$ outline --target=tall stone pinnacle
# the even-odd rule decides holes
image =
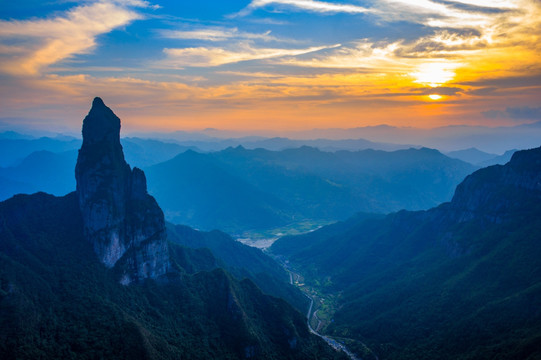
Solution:
[[[121,282],[125,284],[145,278],[154,278],[166,273],[169,266],[169,258],[165,227],[164,216],[154,198],[147,193],[146,180],[143,171],[137,168],[131,169],[125,160],[120,142],[120,119],[104,103],[100,98],[95,98],[90,111],[83,121],[83,143],[79,153],[75,172],[77,183],[77,193],[84,223],[84,235],[91,242],[100,261],[108,267],[119,267],[122,274]]]

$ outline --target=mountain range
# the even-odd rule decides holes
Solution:
[[[538,140],[541,135],[541,121],[531,123],[521,124],[513,126],[494,126],[452,125],[432,128],[404,127],[399,127],[387,125],[365,126],[350,128],[320,128],[286,132],[282,131],[278,132],[260,131],[255,139],[253,130],[249,135],[243,131],[212,129],[206,129],[196,132],[154,133],[150,135],[155,138],[166,139],[215,141],[219,139],[228,141],[232,139],[245,139],[237,144],[229,143],[224,147],[240,145],[250,148],[249,141],[257,141],[265,137],[287,137],[296,141],[303,141],[317,139],[334,140],[338,143],[343,140],[354,139],[365,139],[377,145],[368,146],[371,148],[385,150],[395,150],[401,147],[392,148],[386,147],[390,144],[407,148],[412,146],[435,148],[443,152],[448,152],[475,147],[485,152],[501,154],[510,149],[525,149],[538,146]],[[339,147],[344,150],[361,150],[366,148],[351,149]],[[304,143],[304,145],[319,147],[313,143]],[[133,136],[142,136],[142,133],[138,133]],[[380,143],[384,147],[377,147]]]
[[[278,151],[262,149],[247,149],[240,146],[206,154],[180,144],[124,137],[121,141],[127,162],[144,169],[150,180],[149,189],[163,209],[168,221],[185,224],[205,230],[220,229],[236,234],[249,230],[271,229],[301,222],[326,222],[344,219],[359,211],[376,212],[389,212],[404,208],[412,210],[428,208],[451,198],[454,187],[468,174],[475,170],[476,166],[443,155],[437,151],[424,148],[389,151],[364,150],[356,151],[342,150],[332,152],[306,146]],[[43,191],[60,196],[75,190],[75,183],[72,170],[75,165],[77,153],[75,149],[56,153],[51,151],[81,144],[73,139],[62,145],[50,138],[47,143],[56,144],[45,150],[32,152],[15,166],[0,168],[0,199],[6,199],[15,194]],[[44,140],[9,139],[5,141],[25,141],[27,151],[38,148]]]
[[[244,230],[274,228],[307,219],[333,221],[344,219],[359,211],[372,212],[388,212],[405,208],[412,209],[428,208],[451,198],[454,187],[468,174],[475,170],[475,166],[447,157],[435,150],[427,149],[412,149],[389,152],[372,150],[325,152],[315,148],[304,146],[300,148],[277,151],[261,149],[249,150],[242,147],[231,148],[218,152],[204,154],[188,151],[166,162],[147,168],[146,172],[150,180],[149,190],[162,206],[169,221],[186,224],[206,230],[217,228],[234,233]]]
[[[304,316],[285,301],[265,294],[249,279],[235,277],[220,266],[230,266],[238,271],[257,275],[256,269],[270,269],[269,260],[252,260],[255,265],[244,266],[217,251],[221,258],[217,260],[207,248],[189,248],[177,244],[185,238],[206,237],[188,229],[175,229],[176,242],[169,241],[163,213],[152,196],[147,193],[145,172],[126,163],[119,138],[120,119],[97,97],[83,124],[83,143],[78,154],[76,169],[76,191],[60,198],[44,193],[14,196],[0,205],[0,359],[66,358],[75,359],[105,358],[110,359],[344,359],[345,355],[335,351],[309,332]],[[249,251],[242,248],[237,253]]]
[[[219,147],[209,153],[192,143],[120,137],[120,119],[97,97],[83,123],[83,141],[68,137],[37,139],[10,132],[0,134],[2,196],[11,197],[0,204],[0,359],[68,358],[73,359],[344,359],[348,356],[331,348],[307,326],[305,313],[308,309],[309,324],[365,359],[460,359],[541,359],[541,148],[507,152],[499,157],[473,148],[446,154],[427,148],[360,150],[356,146],[372,145],[359,140],[298,142],[287,139],[243,138],[252,145],[218,148],[229,142],[210,137],[220,132],[210,128],[196,140]],[[204,231],[167,222],[166,218],[208,230],[216,227],[230,231],[272,228],[303,220],[334,220],[347,219],[301,235],[281,237],[265,252],[242,244],[220,230]],[[464,136],[463,127],[435,129],[429,133]],[[10,196],[19,189],[30,192],[46,188],[63,196],[40,193]],[[523,131],[537,132],[536,124],[514,127],[512,137]],[[471,137],[485,136],[488,130],[478,128]],[[497,128],[490,130],[495,137],[504,134]],[[385,127],[361,130],[394,131]],[[494,162],[507,163],[478,169]],[[253,144],[266,144],[270,149],[259,148]],[[306,294],[291,285],[294,281]],[[534,139],[527,136],[522,146]]]
[[[446,153],[447,156],[471,163],[471,164],[483,167],[494,165],[502,165],[506,163],[510,160],[516,149],[506,151],[504,154],[500,155],[488,153],[479,150],[475,148],[471,148],[467,149],[454,151]]]
[[[280,238],[269,250],[288,263],[291,269],[303,275],[304,281],[324,297],[336,299],[324,332],[337,337],[352,339],[358,350],[366,346],[380,359],[537,359],[541,357],[541,266],[541,147],[530,150],[516,152],[509,163],[480,169],[467,177],[457,188],[451,201],[426,211],[402,211],[383,216],[362,215],[344,222],[331,225],[301,236]]]

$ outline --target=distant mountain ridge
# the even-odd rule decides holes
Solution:
[[[71,150],[64,152],[56,153],[45,150],[30,153],[22,162],[17,165],[12,167],[0,168],[0,188],[0,200],[4,200],[16,194],[23,193],[29,194],[41,191],[57,195],[64,195],[75,190],[75,178],[73,172],[77,157],[77,150]],[[10,182],[17,182],[17,185],[10,187],[6,184]]]
[[[476,125],[452,125],[433,128],[399,127],[388,125],[364,126],[349,128],[319,128],[294,131],[264,132],[250,132],[209,129],[197,132],[179,132],[177,137],[166,134],[153,134],[154,137],[165,138],[176,138],[181,141],[194,138],[205,141],[212,138],[231,139],[241,139],[255,134],[259,137],[285,137],[299,141],[319,139],[335,140],[339,142],[345,139],[364,139],[374,143],[387,144],[392,144],[406,148],[412,147],[409,143],[417,147],[423,147],[436,148],[444,152],[448,152],[475,147],[489,153],[502,153],[510,149],[524,149],[538,146],[538,140],[541,136],[541,121],[533,123],[499,127]],[[226,143],[227,145],[214,151],[223,149],[228,146],[236,146],[240,144],[248,148],[255,148],[246,143],[240,142],[236,143]],[[382,148],[376,147],[383,150],[394,150],[398,149]],[[316,146],[315,144],[304,143],[303,145]],[[359,149],[340,148],[348,150],[363,150]]]
[[[481,151],[476,148],[469,148],[467,149],[454,151],[446,153],[446,155],[452,158],[456,158],[473,164],[478,164],[489,160],[494,158],[499,155],[488,153]]]
[[[528,124],[522,124],[514,126],[503,126],[499,127],[483,126],[453,125],[426,129],[411,127],[397,127],[386,125],[360,127],[345,129],[316,129],[299,131],[288,135],[293,138],[326,138],[331,139],[356,138],[364,138],[373,141],[400,144],[408,143],[437,149],[446,152],[474,147],[490,153],[502,153],[510,149],[526,149],[538,146],[541,135],[541,121]]]
[[[134,138],[122,138],[123,151],[128,162],[145,170],[152,179],[149,190],[159,200],[168,221],[187,224],[205,230],[217,228],[236,234],[248,230],[269,229],[286,226],[298,221],[326,222],[344,219],[359,211],[370,212],[388,212],[405,208],[413,210],[428,208],[451,198],[454,186],[477,167],[447,158],[439,153],[424,148],[397,150],[392,152],[368,150],[351,151],[347,150],[327,151],[307,146],[276,151],[235,147],[212,153],[202,153],[180,144]],[[71,171],[74,165],[74,157],[50,152],[33,166],[23,166],[25,162],[13,167],[0,169],[0,199],[5,199],[16,193],[29,193],[40,190],[62,196],[74,190],[75,184]],[[255,141],[277,141],[300,145],[287,139],[251,139]],[[34,149],[38,144],[26,139],[28,148]],[[69,146],[81,145],[76,141]],[[60,182],[53,180],[61,176]],[[31,154],[29,160],[37,157]],[[361,140],[350,140],[355,143]]]
[[[30,194],[39,191],[43,191],[54,195],[61,196],[75,190],[75,179],[73,175],[73,169],[76,163],[77,149],[82,145],[80,140],[72,139],[67,141],[51,138],[46,141],[42,139],[23,138],[24,142],[3,142],[0,138],[0,148],[7,149],[2,155],[0,163],[12,165],[0,168],[0,200],[4,200],[18,193]],[[127,162],[139,167],[149,166],[172,158],[180,153],[193,148],[159,141],[134,138],[122,138],[121,142]],[[17,147],[19,143],[24,145],[14,153],[10,149]]]
[[[428,208],[451,198],[454,187],[468,174],[477,169],[472,165],[447,157],[435,150],[427,149],[411,149],[389,152],[372,150],[327,152],[307,146],[279,151],[260,149],[249,150],[240,146],[213,153],[201,154],[193,152],[186,152],[166,162],[145,169],[151,184],[149,190],[163,207],[167,218],[174,223],[182,223],[206,230],[218,228],[233,233],[244,230],[279,227],[303,219],[337,220],[346,218],[359,211],[370,212],[388,212],[404,208],[415,209]]]
[[[506,151],[504,154],[500,155],[492,154],[481,151],[475,148],[470,148],[468,149],[454,151],[446,153],[447,156],[465,161],[478,166],[484,167],[498,164],[502,165],[510,161],[512,154],[518,150],[515,149]]]
[[[426,211],[393,213],[382,218],[364,217],[326,227],[306,235],[278,239],[269,250],[289,261],[290,265],[305,276],[305,280],[328,294],[341,294],[333,322],[327,325],[327,331],[334,336],[352,338],[367,344],[380,358],[393,359],[538,359],[541,355],[541,313],[535,309],[541,298],[541,220],[541,147],[530,150],[516,152],[509,163],[481,169],[470,175],[458,186],[452,201]]]

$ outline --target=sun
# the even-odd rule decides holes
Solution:
[[[455,69],[457,65],[450,63],[435,62],[433,63],[424,63],[419,65],[416,72],[411,73],[409,74],[415,78],[414,82],[432,87],[437,87],[442,85],[452,80],[455,76]]]
[[[431,94],[427,96],[432,100],[438,100],[442,99],[442,96],[437,94]]]

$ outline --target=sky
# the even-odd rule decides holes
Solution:
[[[39,0],[21,0],[0,2],[0,130],[34,129],[65,132],[78,131],[94,97],[99,96],[121,117],[123,128],[132,131],[199,130],[209,128],[250,132],[359,127],[381,125],[426,128],[455,125],[510,126],[541,121],[541,0],[355,0],[333,1],[305,0],[186,1],[182,0],[101,0],[95,1]]]

